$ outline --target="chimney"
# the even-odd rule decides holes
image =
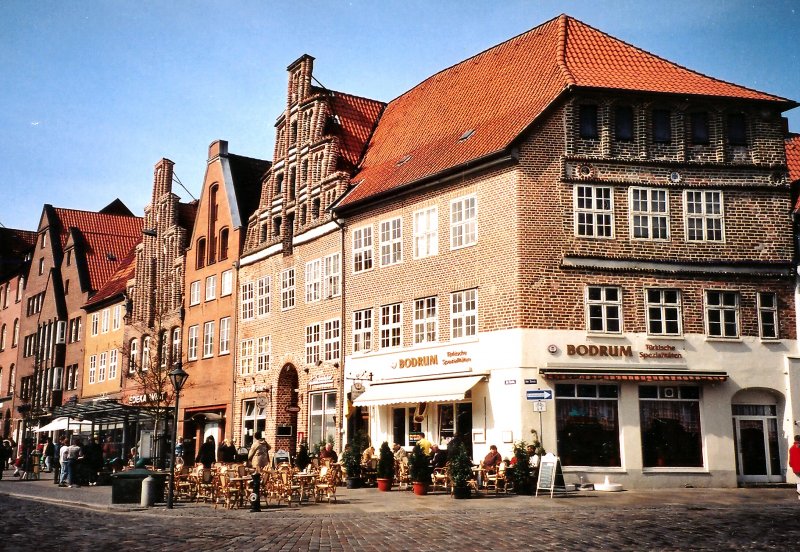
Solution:
[[[216,140],[210,144],[208,152],[208,161],[211,161],[219,157],[226,157],[228,154],[228,142],[225,140]]]

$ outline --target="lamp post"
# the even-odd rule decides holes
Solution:
[[[170,459],[170,475],[168,491],[167,508],[172,510],[173,506],[175,466],[175,451],[177,444],[177,433],[180,393],[190,375],[183,370],[180,360],[174,363],[174,369],[168,374],[175,392],[175,409],[173,421],[173,444],[171,448]]]

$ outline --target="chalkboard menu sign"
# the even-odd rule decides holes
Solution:
[[[559,458],[552,454],[546,454],[540,461],[536,492],[537,497],[540,490],[549,491],[551,498],[556,490],[560,492],[566,492],[566,488]]]

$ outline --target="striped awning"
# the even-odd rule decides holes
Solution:
[[[545,379],[554,380],[595,380],[618,381],[651,382],[698,382],[703,383],[724,382],[729,378],[728,374],[723,371],[673,370],[665,369],[658,370],[648,369],[616,370],[592,369],[580,369],[545,368],[538,370]]]

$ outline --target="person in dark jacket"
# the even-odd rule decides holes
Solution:
[[[89,485],[96,485],[98,477],[98,473],[102,470],[103,464],[103,453],[102,448],[97,437],[93,437],[84,448],[84,459],[83,464],[85,467],[85,477],[88,479]]]
[[[212,464],[216,461],[216,448],[213,436],[209,435],[201,446],[195,461],[202,464],[206,468],[211,468]]]
[[[230,439],[225,439],[219,448],[218,453],[218,457],[220,462],[230,463],[235,462],[236,454],[236,447],[232,443]]]

